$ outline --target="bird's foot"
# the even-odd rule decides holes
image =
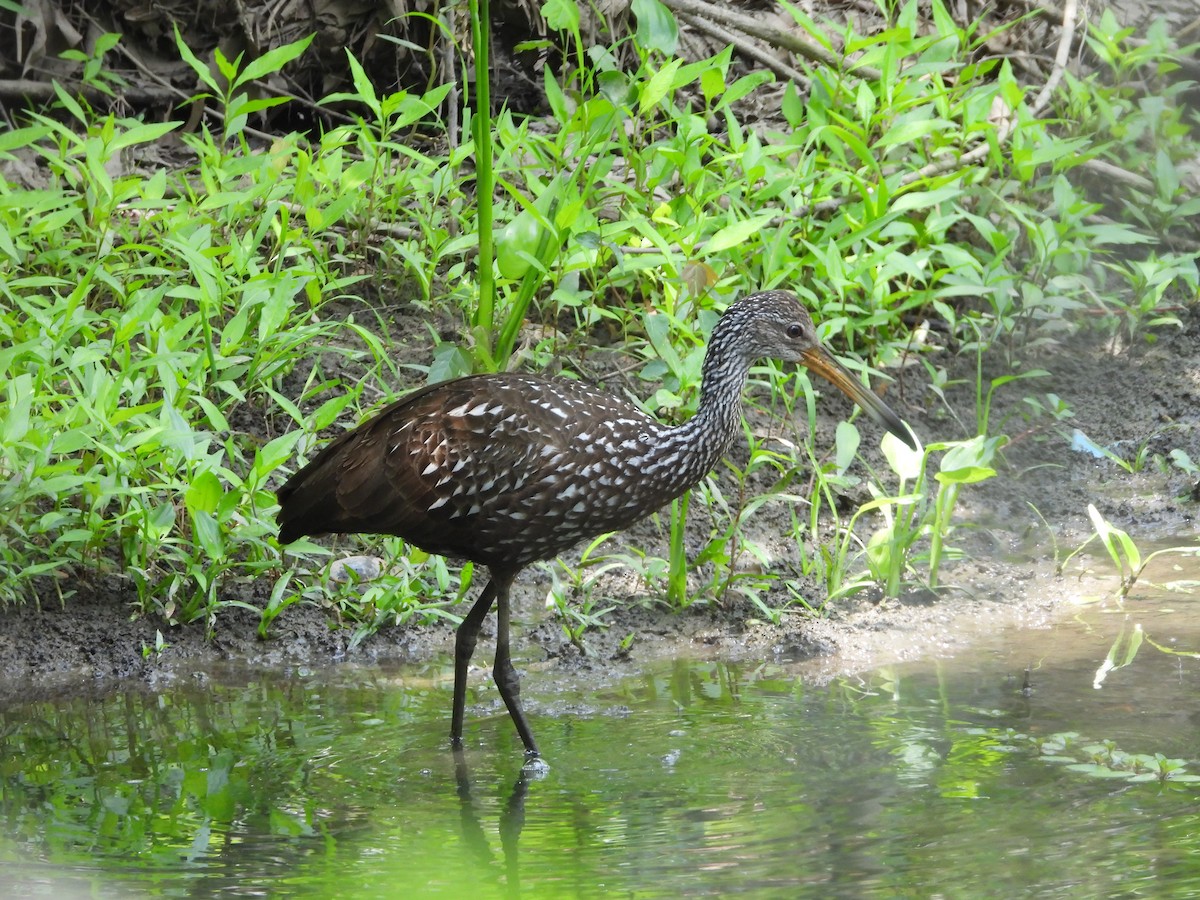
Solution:
[[[537,751],[531,751],[527,750],[522,768],[523,775],[528,778],[539,779],[548,774],[550,767],[540,756]]]

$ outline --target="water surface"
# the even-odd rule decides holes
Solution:
[[[414,668],[213,672],[164,687],[30,702],[0,711],[0,896],[589,897],[725,896],[928,897],[1200,895],[1200,784],[1155,778],[1126,753],[1183,760],[1182,775],[1200,775],[1200,660],[1155,649],[1200,650],[1195,599],[1164,595],[1150,601],[1081,609],[1052,628],[993,635],[955,659],[898,666],[818,685],[810,665],[781,660],[755,665],[683,660],[657,666],[610,688],[568,683],[553,669],[528,673],[524,692],[550,771],[538,780],[522,778],[520,744],[488,680],[480,674],[470,699],[466,754],[459,765],[446,749],[451,678],[448,662]],[[1096,673],[1115,645],[1115,663],[1096,686]],[[1126,666],[1130,638],[1139,626],[1142,643]]]

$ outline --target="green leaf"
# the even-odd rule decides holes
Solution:
[[[85,114],[79,105],[62,87],[56,79],[52,84],[56,95],[61,105],[69,112],[80,122],[86,126],[89,125],[89,119]]]
[[[197,511],[192,514],[194,535],[206,555],[212,560],[219,560],[224,558],[225,554],[223,541],[219,525],[213,515],[207,512]]]
[[[897,213],[937,206],[942,203],[962,197],[963,192],[960,187],[951,185],[929,191],[908,191],[895,198],[890,205],[891,211]]]
[[[663,314],[651,313],[643,317],[648,338],[659,360],[666,364],[669,370],[677,376],[683,369],[682,361],[669,338],[669,317]]]
[[[678,46],[679,28],[673,13],[659,0],[633,0],[631,8],[637,21],[636,42],[643,49],[649,51],[657,51],[668,57],[673,56]]]
[[[223,493],[221,483],[215,474],[210,470],[203,470],[193,476],[185,495],[185,501],[189,511],[194,514],[198,512],[214,513]]]
[[[865,123],[871,121],[875,108],[875,97],[869,85],[865,81],[859,83],[856,98],[856,110],[861,121]]]
[[[303,54],[315,37],[315,33],[294,42],[273,48],[248,64],[234,82],[233,87],[236,88],[248,82],[257,80],[265,76],[279,71],[289,62]]]
[[[314,431],[321,431],[333,423],[352,399],[353,395],[349,393],[342,393],[326,401],[313,413],[311,426]],[[266,447],[261,453],[266,454]]]
[[[860,445],[861,437],[857,428],[847,421],[840,421],[837,426],[835,441],[835,462],[836,470],[840,473],[845,472],[852,463]]]
[[[550,28],[557,31],[563,31],[574,34],[579,32],[581,17],[578,5],[572,0],[545,0],[541,9],[543,17]]]
[[[674,59],[669,62],[653,75],[649,81],[642,89],[639,104],[639,112],[644,113],[658,104],[673,86],[675,73],[682,63],[681,59]]]
[[[434,351],[434,356],[429,368],[428,377],[428,383],[436,383],[468,374],[472,371],[472,366],[470,354],[457,344],[449,343],[444,343],[437,346]]]
[[[197,58],[184,41],[177,25],[174,25],[174,32],[177,48],[182,58],[196,73],[203,83],[209,87],[217,95],[222,94],[220,86],[212,74],[208,66]]]
[[[773,81],[774,76],[771,72],[764,70],[758,70],[736,80],[722,96],[720,106],[725,107],[731,105],[749,94],[763,84]]]
[[[33,392],[31,373],[23,373],[7,383],[7,401],[0,430],[0,434],[5,444],[13,444],[23,439],[28,432],[30,424],[30,415]]]
[[[1087,511],[1096,531],[1118,570],[1122,572],[1122,578],[1125,572],[1122,554],[1135,574],[1141,567],[1141,559],[1140,552],[1127,533],[1107,522],[1093,504],[1089,504]]]
[[[559,122],[565,123],[569,119],[568,109],[565,96],[555,77],[552,67],[547,66],[544,70],[543,81],[544,93],[554,118]]]
[[[969,440],[951,444],[942,460],[936,477],[939,482],[945,484],[965,484],[976,483],[992,477],[996,474],[989,464],[994,457],[997,445],[994,439],[988,439],[983,436],[978,436]]]
[[[700,76],[700,85],[707,104],[711,104],[720,94],[726,90],[726,74],[732,49],[731,45],[709,61]]]
[[[289,459],[298,441],[304,432],[297,428],[273,439],[257,451],[253,469],[264,475],[277,468]],[[335,400],[349,400],[351,395],[343,394]]]
[[[357,92],[357,99],[367,105],[378,115],[380,111],[379,98],[370,79],[361,65],[351,52],[347,48],[347,56],[351,71],[353,83]]]
[[[125,131],[114,136],[113,140],[107,145],[109,150],[113,151],[137,144],[150,143],[178,128],[183,123],[176,121],[139,124]]]
[[[36,144],[53,131],[49,125],[40,124],[9,130],[0,130],[0,154],[4,154],[8,150],[31,146]]]
[[[918,144],[920,139],[932,134],[952,129],[952,123],[939,118],[931,118],[919,120],[910,120],[894,125],[888,129],[874,145],[877,148],[883,149],[902,144]]]
[[[704,245],[704,251],[709,254],[716,254],[744,243],[763,230],[774,218],[774,214],[763,214],[753,218],[734,222],[719,229]]]

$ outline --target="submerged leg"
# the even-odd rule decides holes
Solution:
[[[497,601],[497,623],[496,652],[493,671],[493,678],[523,743],[527,759],[538,759],[540,755],[530,727],[525,717],[520,701],[520,684],[519,677],[511,662],[509,634],[510,617],[509,602],[509,592],[513,577],[493,577],[499,584],[496,591]]]
[[[478,599],[459,627],[455,643],[455,670],[451,738],[452,747],[459,750],[462,746],[462,737],[465,703],[467,671],[476,646],[482,623],[496,598],[496,580],[494,575],[486,585]]]

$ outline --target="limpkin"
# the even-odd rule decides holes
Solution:
[[[538,758],[538,747],[521,706],[519,679],[510,658],[510,589],[516,575],[531,562],[551,559],[585,538],[625,528],[692,488],[717,464],[740,432],[741,395],[752,365],[763,357],[798,362],[826,378],[907,444],[916,447],[913,437],[899,417],[834,359],[820,344],[810,317],[791,293],[767,290],[733,302],[714,327],[704,361],[697,414],[679,426],[665,426],[626,401],[580,382],[525,374],[481,374],[419,388],[331,443],[278,490],[280,544],[323,533],[372,533],[396,535],[428,552],[487,565],[491,577],[456,633],[451,742],[461,748],[468,666],[484,619],[494,603],[497,608],[497,635],[493,677],[530,760]]]

